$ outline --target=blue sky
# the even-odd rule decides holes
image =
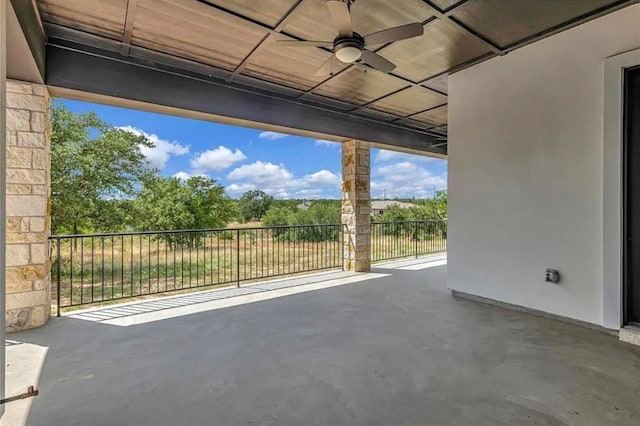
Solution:
[[[193,175],[205,175],[215,179],[226,188],[228,194],[236,198],[249,189],[260,189],[278,198],[340,198],[341,164],[340,144],[296,136],[220,124],[82,102],[63,100],[66,107],[75,112],[95,111],[103,121],[147,136],[156,146],[152,149],[144,149],[143,152],[151,164],[158,169],[162,175],[184,178]],[[434,189],[446,189],[447,164],[444,160],[383,150],[371,149],[371,193],[374,198],[381,198],[386,193],[387,198],[426,198],[432,196]]]

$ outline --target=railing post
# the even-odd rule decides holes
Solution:
[[[57,317],[60,317],[61,313],[60,301],[61,301],[61,273],[60,250],[60,238],[56,238],[56,255],[57,271],[56,275],[57,283],[57,293],[56,297],[57,301],[56,300],[57,306]],[[71,264],[73,264],[73,251],[71,251]],[[72,297],[72,294],[69,295]]]
[[[341,224],[340,231],[341,238],[339,247],[340,247],[341,264],[341,268],[343,272],[345,269],[345,256],[344,252],[345,248],[345,242],[344,244],[345,238],[345,229],[346,225],[345,224]]]
[[[414,224],[414,233],[413,231],[414,239],[414,249],[415,257],[417,260],[418,256],[418,241],[419,237],[418,233],[419,233],[418,221],[415,221]]]
[[[240,285],[240,229],[237,229],[236,232],[237,246],[237,250],[236,263],[237,263],[236,267],[237,277],[237,286],[239,289]]]

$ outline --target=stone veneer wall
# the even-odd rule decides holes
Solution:
[[[7,108],[6,124],[7,134],[7,191],[6,306],[6,331],[15,331],[40,326],[46,323],[50,315],[51,299],[49,248],[48,238],[50,233],[50,140],[49,95],[45,86],[11,80],[7,80],[6,104]]]
[[[370,246],[371,242],[370,227],[370,159],[369,144],[361,141],[352,140],[342,143],[342,177],[343,181],[342,192],[342,222],[345,226],[344,243],[344,264],[345,270],[360,272],[366,272],[370,270]]]

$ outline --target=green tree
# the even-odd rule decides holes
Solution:
[[[99,214],[94,214],[91,220],[91,226],[86,229],[95,231],[110,232],[131,229],[135,217],[134,208],[134,199],[103,199],[101,198],[96,201],[96,210]]]
[[[238,206],[241,219],[246,222],[254,219],[261,220],[263,217],[269,209],[274,200],[273,197],[260,190],[251,190],[244,193],[238,201]]]
[[[445,239],[447,236],[447,223],[443,221],[447,219],[447,192],[440,190],[442,191],[437,191],[435,196],[433,199],[425,200],[421,206],[417,208],[414,214],[414,219],[419,220],[429,220],[430,222],[421,224],[421,227],[426,229],[419,232],[419,235],[440,235]]]
[[[282,226],[291,224],[296,213],[292,208],[281,206],[276,206],[274,205],[267,211],[262,220],[263,226],[271,227],[276,226]],[[271,230],[273,237],[279,240],[286,240],[286,236],[288,233],[288,229],[284,228],[276,228]]]
[[[187,201],[188,207],[194,216],[193,229],[219,228],[225,227],[236,215],[235,205],[225,192],[224,187],[220,185],[213,179],[200,176],[196,176],[186,180],[186,186],[189,190],[190,196]]]
[[[384,209],[383,215],[375,217],[374,218],[376,222],[382,222],[382,224],[378,227],[383,235],[391,235],[398,237],[402,234],[406,227],[406,226],[403,222],[411,219],[413,208],[405,208],[395,205],[391,205]]]
[[[285,207],[290,209],[294,211],[296,210],[298,205],[302,204],[305,200],[301,199],[274,199],[272,203],[271,202],[271,207]]]
[[[339,224],[341,221],[341,203],[337,201],[317,201],[312,203],[310,207],[306,210],[300,210],[296,217],[297,224]]]
[[[291,209],[286,207],[272,207],[265,215],[262,222],[265,226],[288,225],[316,225],[339,224],[341,212],[340,202],[332,201],[316,201],[306,210]],[[273,229],[272,232],[275,238],[285,241],[298,242],[302,241],[313,242],[337,239],[340,232],[339,227],[314,226],[302,227],[299,226],[294,228],[281,228]]]
[[[52,128],[51,138],[52,148],[51,158],[52,222],[52,232],[57,233],[68,232],[77,233],[89,230],[112,231],[123,227],[127,211],[123,209],[128,203],[115,201],[124,200],[134,195],[140,182],[153,172],[140,150],[140,146],[154,146],[145,137],[133,134],[127,131],[115,128],[100,120],[95,113],[75,114],[56,102],[51,108]]]
[[[421,204],[414,207],[407,208],[403,208],[396,206],[391,206],[387,208],[382,216],[374,217],[376,222],[384,222],[378,227],[383,235],[392,235],[396,237],[403,235],[409,235],[414,239],[430,238],[437,234],[441,234],[446,238],[446,223],[440,222],[447,218],[447,193],[444,191],[438,191],[435,198],[424,200]],[[409,225],[402,223],[408,221],[419,221],[419,223]]]
[[[411,218],[415,220],[442,220],[447,218],[447,193],[441,190],[436,192],[435,198],[426,200],[419,206],[411,209],[412,216]]]
[[[153,230],[157,231],[172,230],[201,229],[223,228],[236,214],[232,200],[227,196],[222,186],[217,184],[215,180],[204,177],[192,177],[186,181],[182,181],[176,178],[167,178],[159,176],[154,176],[144,182],[143,187],[135,201],[137,216],[136,224],[139,230]],[[199,240],[199,234],[195,233],[186,236],[178,234],[166,236],[167,240],[182,242],[193,244]]]
[[[384,209],[384,214],[376,218],[380,221],[387,222],[406,221],[411,219],[412,208],[404,208],[397,205],[391,205]]]
[[[291,208],[285,207],[278,207],[274,206],[269,209],[264,216],[262,221],[264,226],[270,226],[289,225],[291,220],[290,217],[295,215],[295,212]]]
[[[178,230],[190,229],[195,221],[194,214],[189,210],[188,201],[190,197],[190,192],[186,185],[177,178],[165,178],[158,175],[146,180],[135,202],[136,218],[134,222],[136,230],[151,231]]]

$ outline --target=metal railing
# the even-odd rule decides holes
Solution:
[[[153,232],[142,232],[52,236],[52,279],[56,282],[54,298],[58,315],[63,308],[158,294],[176,292],[197,288],[253,281],[278,276],[342,268],[342,224],[311,225]]]
[[[447,220],[425,220],[421,221],[377,222],[371,222],[371,262],[423,255],[447,251]]]
[[[66,308],[201,288],[242,283],[280,276],[343,268],[343,224],[331,224],[220,229],[66,235],[52,236],[52,280],[56,283],[52,297],[57,306],[57,315]],[[404,257],[416,256],[446,251],[446,221],[407,221],[403,222],[371,222],[371,258],[373,262]]]

